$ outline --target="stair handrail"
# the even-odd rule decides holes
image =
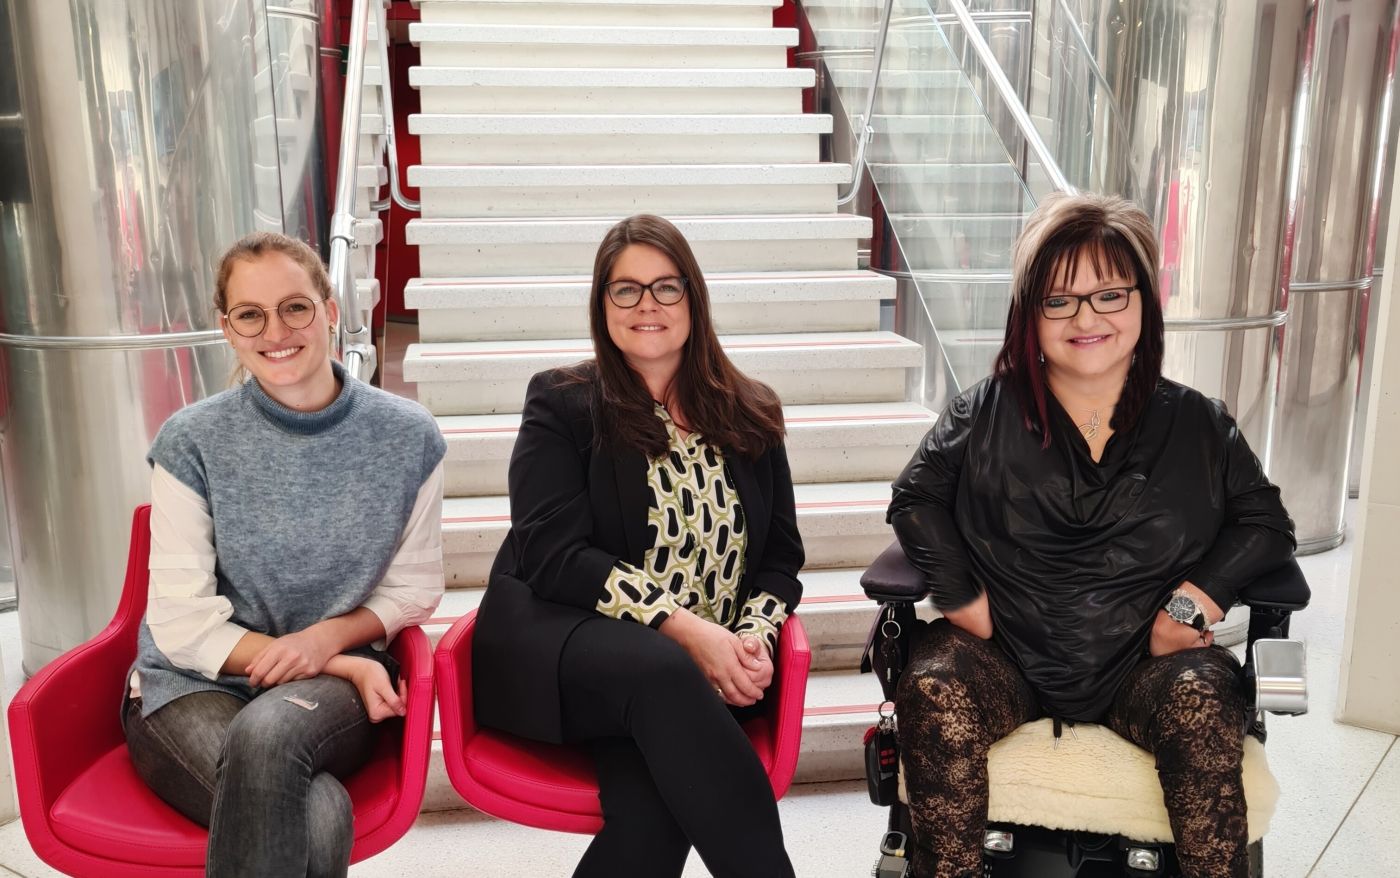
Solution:
[[[877,93],[887,36],[890,24],[893,0],[884,0],[880,26],[877,35],[871,77],[867,90],[862,112],[859,118],[860,129],[857,141],[856,155],[852,163],[852,171],[848,190],[838,196],[837,207],[846,205],[854,199],[859,191],[864,169],[867,146],[873,134],[871,120]]]
[[[378,365],[370,330],[363,319],[350,257],[355,245],[356,218],[354,212],[358,179],[360,122],[368,25],[369,2],[373,2],[382,9],[383,0],[353,0],[340,138],[341,151],[338,159],[335,196],[329,235],[329,274],[332,287],[340,301],[339,342],[342,360],[348,373],[360,380],[368,380]],[[381,27],[380,41],[386,37]]]
[[[421,213],[421,202],[408,197],[401,188],[396,136],[396,127],[387,44],[388,46],[385,10],[382,6],[378,11],[378,23],[381,36],[379,41],[380,91],[382,112],[385,122],[384,148],[387,154],[388,175],[391,200],[405,210],[415,213]],[[389,198],[374,201],[373,207],[377,210],[388,209]],[[389,5],[390,0],[386,0],[385,6]]]
[[[978,57],[1030,149],[1041,164],[1055,189],[1077,195],[1078,189],[1071,184],[1036,128],[1027,110],[979,28],[963,0],[946,0],[961,24],[968,43]]]

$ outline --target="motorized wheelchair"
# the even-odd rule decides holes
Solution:
[[[1171,878],[1180,874],[1151,755],[1099,725],[1080,724],[1057,741],[1046,718],[1023,725],[993,747],[988,757],[991,795],[983,861],[985,878],[1098,878],[1104,876]],[[1250,608],[1243,674],[1248,704],[1245,756],[1245,790],[1249,808],[1251,876],[1263,876],[1262,839],[1279,792],[1263,758],[1266,713],[1302,715],[1307,709],[1304,644],[1287,639],[1291,613],[1305,608],[1311,593],[1299,566],[1293,560],[1241,589],[1239,601]],[[910,816],[899,776],[897,797],[892,795],[891,772],[899,772],[895,752],[877,742],[890,740],[894,693],[910,650],[917,603],[927,594],[923,575],[911,566],[897,541],[873,562],[860,581],[867,596],[881,605],[864,650],[861,671],[877,673],[885,698],[880,723],[867,734],[867,765],[873,802],[890,807],[888,825],[873,873],[878,878],[897,878],[906,874]]]

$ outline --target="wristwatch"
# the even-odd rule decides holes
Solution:
[[[1174,621],[1189,625],[1199,631],[1204,631],[1208,626],[1207,616],[1204,606],[1188,593],[1178,590],[1173,592],[1164,608],[1168,614]]]

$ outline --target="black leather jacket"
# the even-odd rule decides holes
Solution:
[[[1031,682],[1046,713],[1071,720],[1094,721],[1102,717],[1127,674],[1145,654],[1154,617],[1178,583],[1190,579],[1224,609],[1233,605],[1238,588],[1289,559],[1295,547],[1292,522],[1233,419],[1217,404],[1191,388],[1163,379],[1135,425],[1111,437],[1099,463],[1093,462],[1082,436],[1052,395],[1049,399],[1051,446],[1043,449],[1041,435],[1028,429],[1016,393],[991,377],[952,400],[895,484],[888,517],[912,564],[925,574],[936,607],[958,609],[987,589],[995,638]]]

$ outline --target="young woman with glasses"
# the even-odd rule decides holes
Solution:
[[[780,401],[769,388],[739,373],[722,350],[712,327],[707,286],[689,245],[673,225],[658,217],[638,214],[609,230],[595,259],[589,307],[595,358],[576,366],[540,373],[531,380],[508,475],[512,526],[495,564],[479,613],[474,645],[474,696],[477,721],[533,740],[584,743],[595,758],[605,823],[578,865],[574,876],[680,876],[692,844],[716,878],[780,878],[791,875],[771,786],[739,723],[768,692],[779,629],[800,598],[803,551],[797,528]]]
[[[1156,235],[1145,213],[1120,198],[1052,196],[1033,212],[1014,247],[1011,308],[994,374],[952,401],[895,484],[889,518],[912,565],[924,572],[942,619],[921,628],[897,694],[899,731],[914,829],[912,871],[921,878],[979,876],[988,803],[987,749],[1022,723],[1046,714],[1062,722],[1099,722],[1155,755],[1184,876],[1247,876],[1247,829],[1241,775],[1245,704],[1238,663],[1207,629],[1231,607],[1238,587],[1287,561],[1295,547],[1292,522],[1232,418],[1215,401],[1161,376],[1164,343]]]
[[[330,357],[338,310],[324,266],[309,246],[282,235],[255,234],[236,243],[219,262],[215,301],[225,335],[247,377],[231,389],[180,410],[165,423],[151,448],[152,488],[150,596],[122,714],[130,753],[138,773],[159,796],[194,822],[210,827],[206,873],[212,876],[344,876],[348,869],[353,833],[350,798],[338,780],[364,763],[375,745],[377,723],[404,714],[405,689],[385,648],[400,629],[426,621],[442,596],[441,505],[445,443],[431,416],[416,404],[358,382]]]

